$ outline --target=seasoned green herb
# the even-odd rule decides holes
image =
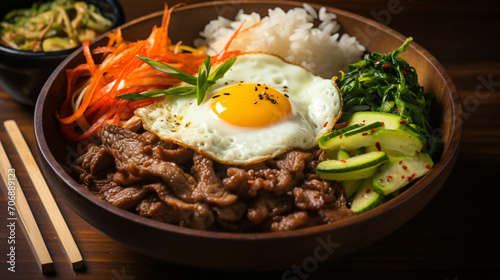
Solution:
[[[430,124],[431,101],[435,98],[431,93],[424,93],[423,87],[419,85],[417,73],[414,68],[398,55],[407,49],[412,38],[410,37],[396,50],[387,54],[373,53],[365,55],[364,59],[354,64],[349,65],[348,73],[341,72],[341,78],[337,81],[343,96],[344,104],[342,117],[340,121],[345,121],[354,113],[358,111],[373,111],[391,113],[399,115],[405,119],[408,124],[413,124],[426,139],[426,152],[430,154],[435,158],[440,156],[442,148],[441,140],[430,133],[432,128]]]
[[[166,89],[160,89],[137,93],[132,93],[120,95],[118,97],[123,99],[132,100],[141,100],[166,96],[169,95],[186,95],[197,94],[197,104],[200,105],[204,99],[206,90],[211,86],[227,72],[235,62],[236,57],[227,61],[222,64],[210,74],[211,63],[210,62],[210,56],[208,56],[200,66],[198,76],[196,77],[186,73],[168,64],[153,60],[148,58],[136,56],[155,69],[170,75],[184,82],[193,86],[174,87]]]

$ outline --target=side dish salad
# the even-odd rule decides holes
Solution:
[[[349,66],[349,72],[342,74],[338,82],[344,101],[344,110],[337,129],[319,139],[319,146],[327,150],[328,160],[319,163],[316,171],[324,179],[340,181],[346,196],[351,202],[351,210],[358,214],[370,210],[397,195],[404,187],[408,186],[416,179],[426,174],[440,155],[442,147],[440,139],[430,134],[430,115],[432,94],[424,94],[424,88],[418,84],[418,77],[414,68],[398,55],[407,49],[412,38],[408,38],[399,48],[388,54],[373,53],[367,54],[363,60]]]
[[[62,50],[77,47],[83,42],[93,39],[111,28],[112,22],[101,14],[95,5],[87,3],[83,1],[65,0],[56,0],[40,4],[36,1],[29,9],[15,9],[6,14],[0,23],[0,44],[16,49],[26,51],[45,51],[45,52]]]

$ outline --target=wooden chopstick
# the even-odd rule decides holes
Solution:
[[[14,120],[9,120],[4,122],[4,125],[25,167],[42,202],[65,250],[68,258],[72,264],[74,270],[83,269],[83,259],[70,231],[65,221],[37,164],[19,128]]]
[[[11,173],[10,170],[13,170],[2,143],[0,141],[0,174],[5,184],[7,191],[10,193],[9,186],[14,189],[13,192],[15,204],[12,209],[16,209],[12,212],[8,212],[13,214],[17,212],[25,229],[31,247],[37,262],[39,265],[43,273],[50,273],[54,271],[54,265],[43,238],[34,217],[15,173]],[[14,217],[9,217],[8,220],[16,218]]]

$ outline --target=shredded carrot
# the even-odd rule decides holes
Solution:
[[[147,39],[134,42],[129,42],[123,39],[121,30],[117,29],[108,35],[108,42],[106,46],[100,46],[90,50],[90,42],[83,43],[83,52],[86,62],[72,69],[66,70],[67,82],[66,97],[56,115],[60,123],[61,129],[65,137],[72,141],[81,141],[98,132],[105,123],[118,125],[133,116],[136,109],[148,105],[161,99],[157,98],[138,101],[131,101],[117,98],[118,95],[157,89],[165,89],[175,86],[179,81],[171,76],[153,69],[136,57],[142,56],[169,64],[187,73],[195,75],[207,55],[201,51],[191,52],[182,52],[182,50],[197,50],[183,45],[182,43],[172,44],[168,37],[168,27],[173,9],[179,6],[179,4],[169,9],[166,4],[160,28],[155,26]],[[221,53],[214,57],[213,64],[228,59],[240,53],[239,51],[228,52],[229,46],[240,30],[240,26]]]

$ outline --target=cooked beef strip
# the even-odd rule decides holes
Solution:
[[[321,193],[321,195],[323,199],[326,204],[329,204],[333,202],[337,199],[335,193],[335,188],[331,185],[329,181],[325,181],[320,179],[318,174],[307,174],[302,186],[303,189],[311,190],[315,190]]]
[[[271,228],[272,231],[287,231],[295,229],[306,226],[308,222],[309,215],[308,215],[307,211],[298,211],[290,214],[282,218],[280,221],[272,223]]]
[[[193,196],[193,190],[197,184],[196,179],[187,173],[185,173],[183,169],[174,163],[170,162],[154,162],[153,164],[146,166],[140,167],[138,171],[137,176],[149,178],[153,177],[157,178],[161,178],[164,183],[170,188],[175,195],[181,199],[186,202],[193,202],[196,200]]]
[[[307,164],[313,160],[313,154],[309,153],[297,151],[291,151],[280,156],[278,160],[276,160],[276,166],[281,169],[285,169],[291,172],[299,172],[304,170]]]
[[[93,177],[97,178],[101,175],[104,175],[108,172],[115,168],[113,164],[114,158],[109,148],[101,146],[98,146],[94,144],[90,144],[88,147],[88,151],[77,159],[74,164],[81,168],[80,176],[80,180],[84,181],[92,178]]]
[[[150,196],[139,203],[136,207],[136,211],[139,215],[149,217],[154,220],[166,223],[171,224],[179,225],[181,220],[179,216],[177,211],[173,208],[168,206],[163,202],[159,200],[158,196]]]
[[[233,203],[237,200],[237,196],[228,192],[228,191],[223,185],[220,179],[217,177],[213,167],[213,163],[212,160],[199,153],[195,153],[193,157],[193,169],[196,174],[198,179],[198,183],[196,187],[193,191],[193,195],[202,199],[207,202],[215,204],[222,207],[227,206]]]
[[[103,179],[99,180],[93,180],[89,186],[89,190],[96,194],[99,197],[118,207],[125,209],[130,209],[134,207],[142,200],[146,197],[149,191],[141,186],[122,187],[111,179],[113,175],[109,175],[108,178]]]
[[[294,186],[298,184],[298,182],[288,170],[284,169],[270,169],[270,168],[258,170],[250,170],[246,171],[240,168],[232,167],[228,169],[227,174],[229,177],[222,180],[223,184],[226,188],[239,196],[246,197],[255,197],[258,193],[258,191],[262,189],[273,192],[277,194],[282,194],[290,190]]]
[[[344,195],[340,195],[333,205],[323,208],[318,211],[318,214],[323,218],[325,223],[332,223],[341,219],[355,215],[355,213],[347,207],[347,203],[346,199]]]
[[[274,197],[268,194],[264,194],[257,198],[248,210],[247,218],[255,224],[261,223],[265,220],[274,217],[278,215],[286,214],[292,210],[294,205],[293,198],[287,195],[276,197]]]
[[[214,221],[214,217],[212,211],[205,203],[201,203],[197,202],[192,204],[191,203],[187,203],[173,196],[173,195],[168,186],[162,183],[157,183],[144,186],[144,188],[150,189],[156,192],[159,198],[168,206],[174,208],[181,219],[180,225],[192,228],[208,230],[211,227]]]
[[[293,188],[293,193],[295,200],[295,205],[299,208],[303,210],[317,210],[324,206],[325,202],[323,196],[321,192],[315,190],[305,189],[298,187]]]
[[[185,164],[192,160],[193,156],[193,150],[187,148],[181,147],[174,149],[168,149],[160,145],[158,145],[153,147],[153,152],[155,157],[160,160],[165,161],[176,163],[176,164],[181,165]]]
[[[236,167],[231,167],[227,169],[227,175],[230,176],[222,180],[224,187],[240,197],[248,198],[256,196],[258,191],[262,186],[262,184],[251,184],[248,182],[254,182],[252,175],[248,174],[244,169]]]
[[[141,186],[132,186],[124,188],[120,187],[116,188],[111,192],[107,192],[107,201],[114,205],[124,209],[129,209],[136,206],[137,204],[145,198],[149,191]]]
[[[138,116],[134,115],[122,125],[120,126],[123,127],[123,128],[134,132],[138,132],[142,127],[142,119]]]
[[[246,204],[240,201],[236,201],[236,202],[225,207],[215,206],[212,208],[215,212],[216,213],[218,218],[226,221],[235,222],[241,219],[246,212],[247,212],[247,208]]]

